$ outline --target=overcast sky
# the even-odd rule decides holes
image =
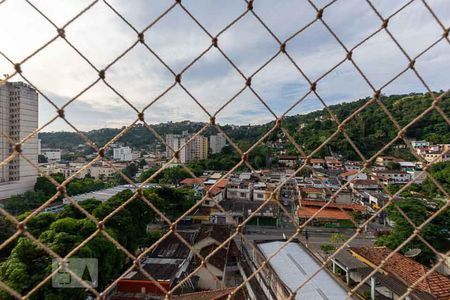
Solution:
[[[24,75],[58,105],[65,103],[94,81],[98,75],[64,40],[58,39],[22,66]],[[66,36],[98,69],[102,69],[133,44],[137,37],[133,30],[101,1],[66,28]],[[173,75],[145,48],[139,44],[106,72],[106,80],[138,108],[144,107],[173,83]],[[179,72],[211,44],[210,38],[178,6],[145,33],[146,42],[175,72]],[[20,61],[51,39],[57,30],[23,0],[8,0],[0,5],[0,50],[15,62]],[[206,109],[213,113],[244,86],[244,80],[216,49],[212,49],[183,75],[182,82]],[[250,75],[278,51],[279,47],[275,40],[252,14],[248,14],[219,37],[219,45],[245,75]],[[67,107],[66,115],[81,131],[104,127],[119,127],[130,123],[136,116],[133,110],[105,85],[100,82]],[[252,79],[252,86],[276,114],[280,115],[308,91],[309,85],[284,55],[280,55]],[[344,50],[319,21],[287,43],[287,50],[312,81],[316,79],[346,56]],[[407,59],[383,30],[354,51],[354,60],[377,89],[407,66]],[[381,22],[364,0],[339,0],[326,9],[323,17],[347,47],[351,48],[380,27]],[[389,29],[412,58],[437,40],[443,32],[421,1],[417,0],[389,21]],[[255,0],[254,9],[280,40],[284,40],[314,19],[316,14],[310,4],[304,0]],[[318,83],[318,91],[327,104],[356,100],[373,94],[371,89],[350,63],[346,62]],[[151,123],[186,120],[207,121],[208,117],[180,87],[176,87],[159,100],[146,111],[146,120]],[[183,3],[211,34],[215,35],[246,10],[244,0],[183,0]],[[417,61],[416,68],[433,90],[449,89],[450,45],[445,41],[441,41]],[[220,124],[238,124],[261,123],[273,120],[273,116],[250,91],[246,90],[219,114],[217,119]],[[138,30],[142,30],[174,2],[173,1],[151,0],[109,0],[111,4]],[[61,26],[92,2],[85,0],[32,0],[56,25]],[[382,91],[386,94],[421,92],[426,90],[410,70]],[[450,24],[450,8],[448,0],[426,0],[447,28]],[[408,1],[371,0],[385,18]],[[309,97],[291,111],[290,115],[324,108],[315,97]],[[40,125],[55,115],[54,109],[40,96]],[[11,74],[14,70],[9,62],[0,57],[0,74]],[[63,121],[57,121],[44,130],[49,131],[69,129]],[[315,0],[316,5],[320,7],[328,2]],[[21,77],[14,77],[11,81],[19,81]]]

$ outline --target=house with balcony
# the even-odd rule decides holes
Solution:
[[[326,157],[325,158],[325,163],[328,169],[335,170],[339,170],[343,168],[343,165],[341,161],[333,157],[329,156],[328,156]]]
[[[244,200],[251,201],[253,196],[253,184],[248,181],[234,180],[228,182],[226,192],[226,199]]]
[[[320,169],[325,167],[326,166],[326,162],[325,159],[315,158],[311,158],[310,161],[311,166],[316,169]]]
[[[355,179],[362,180],[364,180],[368,178],[367,174],[363,173],[358,170],[349,170],[351,171],[347,171],[340,174],[338,176],[339,179],[346,182],[351,181]]]
[[[281,167],[292,168],[296,167],[298,164],[298,157],[296,156],[292,156],[284,155],[278,157],[278,163]]]
[[[424,148],[429,146],[430,144],[430,143],[424,140],[419,140],[417,141],[411,141],[411,144],[413,148]]]
[[[349,185],[352,190],[376,190],[381,189],[381,187],[377,180],[369,179],[364,179],[366,180],[361,179],[357,179],[357,180],[352,181]]]
[[[304,200],[317,201],[323,201],[326,199],[327,193],[326,195],[326,191],[324,188],[308,187],[300,187],[299,190],[299,197],[300,201]]]
[[[406,172],[393,170],[375,170],[377,171],[373,171],[372,176],[376,178],[381,182],[384,184],[405,184],[412,180],[412,175]]]

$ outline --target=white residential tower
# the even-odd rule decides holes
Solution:
[[[2,133],[0,136],[0,162],[5,160],[13,153],[13,147],[12,142],[16,143],[20,141],[36,129],[38,125],[38,94],[34,89],[22,82],[5,83],[0,88],[0,130]],[[33,189],[38,173],[34,167],[22,157],[17,156],[7,164],[0,166],[0,199],[5,199],[17,194],[20,194]],[[37,165],[38,161],[38,141],[37,136],[33,136],[21,145],[22,154],[32,162]],[[4,135],[8,136],[13,141],[10,142]]]

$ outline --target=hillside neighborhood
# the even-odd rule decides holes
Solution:
[[[118,300],[149,299],[165,299],[169,290],[173,299],[344,299],[396,299],[409,292],[409,299],[450,300],[450,261],[441,259],[450,249],[450,211],[447,206],[450,168],[450,145],[444,135],[438,137],[429,132],[430,139],[409,139],[407,143],[398,141],[383,151],[372,145],[363,153],[371,160],[365,161],[350,148],[346,139],[331,141],[327,147],[310,156],[303,154],[318,146],[305,139],[304,130],[315,131],[324,140],[330,129],[330,118],[314,112],[307,115],[299,126],[291,130],[291,137],[276,131],[254,146],[265,126],[224,126],[224,131],[197,131],[202,124],[189,121],[157,125],[167,131],[161,140],[146,144],[125,136],[95,152],[90,144],[56,143],[50,133],[42,134],[36,143],[39,174],[34,175],[34,186],[25,191],[10,189],[0,191],[0,207],[20,220],[28,218],[27,229],[61,256],[68,255],[77,244],[82,246],[80,251],[98,260],[99,287],[114,286],[105,293],[105,299]],[[43,250],[24,237],[0,249],[0,280],[25,292],[49,275],[50,259]],[[8,219],[0,217],[0,225],[3,229],[0,244],[8,239],[15,229]],[[92,299],[88,290],[76,289],[66,291],[74,299]],[[38,293],[44,298],[59,294],[59,290],[48,287]],[[31,279],[24,285],[16,280],[16,272]],[[367,143],[374,143],[373,134],[365,126]],[[105,140],[109,129],[92,132]],[[143,127],[134,127],[136,136],[142,135]],[[382,138],[392,137],[391,127]],[[299,120],[287,120],[288,127]],[[100,228],[93,220],[103,220]],[[347,112],[345,103],[339,108]]]
[[[176,231],[168,236],[143,258],[141,264],[145,274],[138,270],[127,273],[109,298],[119,300],[148,298],[157,299],[165,294],[161,287],[168,289],[176,288],[177,297],[203,297],[212,293],[217,300],[227,295],[232,288],[242,287],[233,298],[278,299],[290,297],[301,284],[301,278],[306,278],[325,262],[327,267],[317,274],[312,281],[304,285],[304,293],[316,298],[323,294],[334,299],[345,296],[349,288],[359,283],[392,250],[377,243],[377,237],[388,234],[396,227],[396,220],[385,211],[377,212],[393,200],[390,194],[411,181],[420,186],[428,177],[421,171],[429,164],[450,164],[449,144],[433,144],[426,141],[412,141],[411,146],[421,160],[408,161],[392,156],[378,156],[372,165],[366,166],[359,161],[344,159],[338,155],[319,158],[308,158],[280,153],[270,169],[240,170],[230,173],[218,170],[205,170],[195,178],[183,172],[173,181],[147,182],[144,188],[157,189],[167,184],[175,189],[190,190],[198,203],[194,209],[183,215]],[[87,176],[104,181],[114,177],[117,169],[124,169],[131,164],[139,165],[134,174],[135,179],[153,167],[163,166],[174,153],[170,151],[149,155],[134,152],[131,148],[118,145],[113,151],[113,165],[94,164],[80,172],[83,163],[61,164],[59,155],[53,160],[55,150],[42,152],[48,161],[41,164],[47,175],[58,173],[68,177],[75,173],[79,179]],[[377,272],[357,291],[367,299],[394,298],[407,291],[408,287],[429,270],[409,255],[408,249],[388,259],[382,269],[387,272]],[[450,295],[450,267],[443,265],[432,272],[434,280],[417,286],[411,295],[416,299],[448,299]],[[136,191],[134,185],[127,184],[73,196],[73,200],[81,202],[96,199],[103,202],[128,189]],[[192,156],[202,152],[194,150],[202,144],[193,142],[179,162],[173,162],[168,168],[180,171],[180,164],[208,158]],[[286,247],[255,276],[248,280],[245,279],[259,269],[261,262],[286,242]],[[370,219],[355,240],[326,260],[340,244],[357,232],[356,228]],[[184,135],[167,137],[171,149],[176,149],[190,138],[185,132]],[[50,206],[46,211],[57,213],[72,202],[65,198],[62,204]],[[220,144],[216,142],[216,154],[228,145],[223,138]],[[322,288],[313,290],[315,280],[328,283]],[[437,200],[421,198],[426,206],[433,206]],[[164,223],[157,222],[149,228],[164,230]],[[287,265],[294,263],[298,268],[286,273]],[[246,225],[244,232],[234,233],[241,223]],[[206,264],[202,264],[202,259],[208,257]],[[405,197],[397,196],[395,202]]]
[[[346,0],[220,1],[176,0],[160,1],[80,0],[76,1],[24,0],[0,0],[0,300],[450,300],[450,4],[450,0]]]

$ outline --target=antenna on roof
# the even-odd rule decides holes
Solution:
[[[413,258],[420,254],[422,250],[418,248],[414,248],[409,250],[404,254],[404,256],[409,258]]]

